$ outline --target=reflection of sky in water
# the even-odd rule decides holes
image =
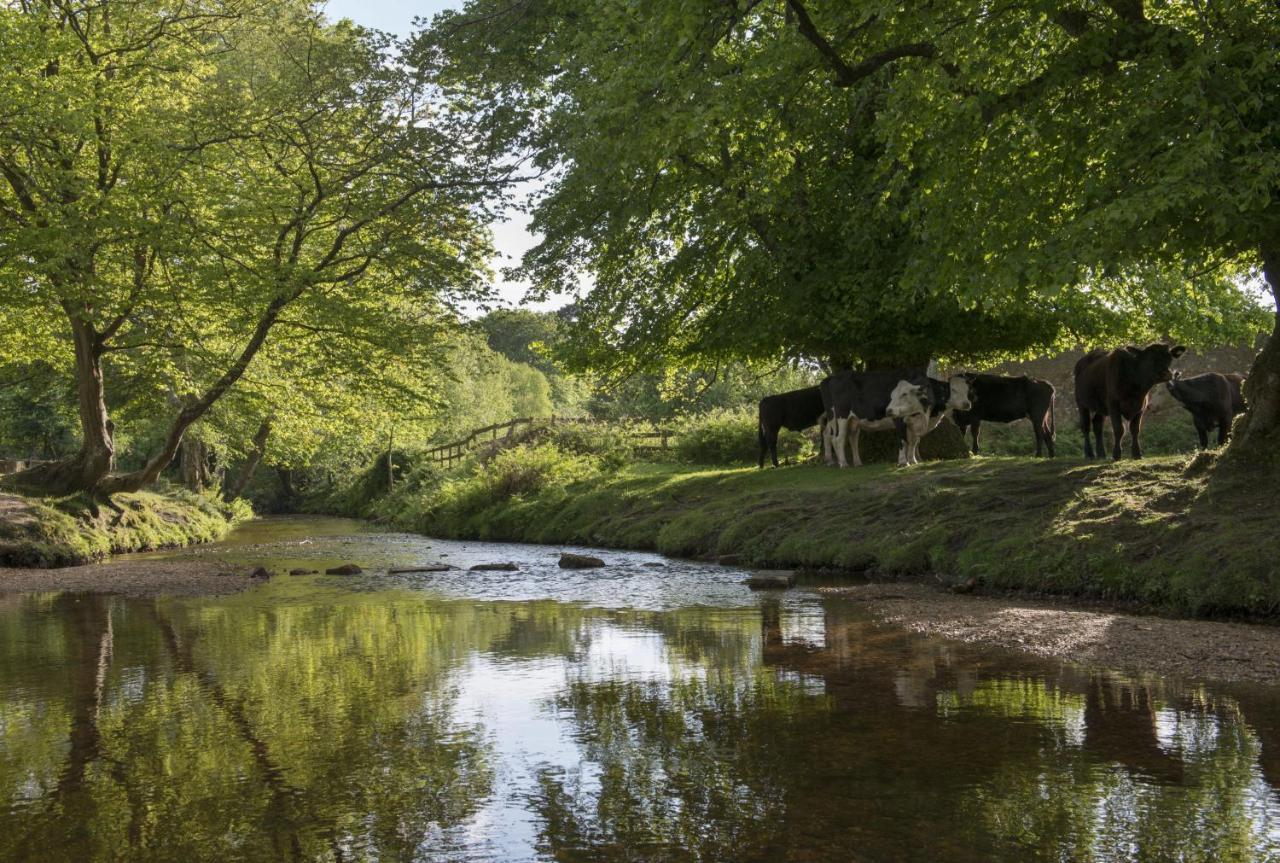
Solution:
[[[167,859],[276,859],[300,835],[304,858],[375,856],[414,860],[668,859],[680,852],[702,860],[847,859],[853,852],[871,860],[1264,859],[1279,849],[1280,699],[1273,688],[1213,688],[1096,671],[924,638],[871,623],[858,607],[802,590],[754,595],[738,570],[629,552],[599,551],[609,568],[563,572],[553,548],[360,533],[347,521],[254,524],[222,544],[166,557],[210,557],[283,569],[356,561],[369,572],[358,578],[282,576],[237,597],[153,601],[31,596],[0,608],[0,859],[91,859],[64,813],[79,813],[104,860],[123,847],[140,776],[152,784],[143,811],[161,813],[137,835],[164,838]],[[460,566],[509,560],[521,571],[391,576],[388,568],[443,560]]]

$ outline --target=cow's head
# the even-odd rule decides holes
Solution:
[[[1148,387],[1160,382],[1170,382],[1175,378],[1171,368],[1171,363],[1186,351],[1185,346],[1179,345],[1170,346],[1162,343],[1155,343],[1143,348],[1128,346],[1123,349],[1137,380],[1135,382]]]
[[[946,408],[954,410],[967,411],[973,408],[970,392],[970,381],[968,375],[961,374],[950,377],[948,381],[949,387],[949,392],[946,403]]]
[[[930,387],[926,384],[916,384],[906,380],[900,380],[890,395],[890,400],[886,410],[886,416],[896,419],[903,419],[915,415],[929,412],[931,401]]]

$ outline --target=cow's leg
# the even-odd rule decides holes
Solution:
[[[1079,421],[1084,441],[1084,457],[1091,460],[1095,458],[1094,450],[1091,441],[1091,431],[1092,423],[1089,411],[1081,407],[1079,414]]]
[[[1098,458],[1103,458],[1106,451],[1103,441],[1103,430],[1106,419],[1106,414],[1098,413],[1093,415],[1092,424]]]
[[[1199,448],[1203,450],[1208,448],[1208,435],[1209,425],[1202,416],[1197,414],[1193,416],[1193,422],[1198,436],[1199,444]]]
[[[1112,457],[1114,461],[1120,461],[1122,454],[1122,443],[1125,431],[1125,419],[1118,406],[1113,406],[1110,410],[1110,417],[1113,435],[1113,440]]]
[[[1042,446],[1044,439],[1044,430],[1041,423],[1037,423],[1031,416],[1028,416],[1032,423],[1036,449],[1035,450],[1035,457],[1041,457],[1042,451]]]
[[[972,451],[975,455],[979,454],[980,424],[980,420],[974,419],[971,424]]]
[[[835,434],[834,446],[837,463],[842,468],[848,466],[845,456],[845,447],[848,440],[850,417],[837,417],[834,421],[836,431]],[[856,447],[855,449],[855,465],[856,463]]]
[[[851,428],[850,444],[852,457],[852,462],[854,467],[862,467],[863,463],[860,457],[860,422],[855,417],[849,420]]]
[[[1222,446],[1227,442],[1233,417],[1230,410],[1219,413],[1218,424],[1218,446]]]
[[[898,457],[898,465],[901,467],[909,466],[910,462],[911,439],[912,427],[909,421],[904,423],[903,422],[895,423],[895,429],[900,445]]]
[[[769,447],[772,465],[775,468],[779,466],[777,451],[778,440],[780,429],[772,429],[768,435],[767,442]]]
[[[909,464],[915,465],[920,463],[919,450],[920,444],[928,429],[928,419],[922,416],[914,427],[908,423],[908,428]],[[975,423],[975,436],[977,427]]]
[[[1143,455],[1140,442],[1140,435],[1144,412],[1140,411],[1128,420],[1132,457],[1135,459],[1141,459]],[[1120,445],[1117,442],[1117,451]]]
[[[822,419],[821,432],[823,447],[823,459],[825,464],[829,466],[835,464],[834,445],[834,436],[835,432],[834,421],[828,418]]]

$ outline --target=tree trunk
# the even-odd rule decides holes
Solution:
[[[183,484],[190,490],[198,493],[203,491],[208,483],[209,473],[207,465],[207,450],[202,441],[187,436],[181,443],[181,469]]]
[[[1262,457],[1264,461],[1275,461],[1280,448],[1280,240],[1263,244],[1261,249],[1264,277],[1277,303],[1276,317],[1272,334],[1254,361],[1244,388],[1247,411],[1236,425],[1228,450],[1230,457],[1243,456],[1253,460]]]
[[[253,440],[254,447],[235,484],[225,495],[225,500],[230,501],[241,496],[265,456],[265,451],[271,428],[270,421],[263,421],[260,426]]]
[[[113,425],[108,418],[105,403],[100,340],[91,323],[68,309],[68,316],[73,336],[78,408],[82,437],[81,449],[70,459],[37,466],[12,476],[8,479],[16,487],[37,489],[48,494],[66,494],[93,489],[110,471],[114,461]]]

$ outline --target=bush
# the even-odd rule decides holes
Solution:
[[[753,406],[735,409],[721,409],[687,418],[677,425],[674,446],[675,457],[679,461],[692,464],[724,465],[753,464],[757,462],[759,451],[758,424],[757,411]],[[784,431],[779,437],[778,448],[779,459],[801,460],[812,456],[817,450],[807,435]]]

